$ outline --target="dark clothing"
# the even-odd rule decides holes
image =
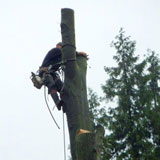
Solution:
[[[42,63],[41,67],[49,67],[50,65],[54,66],[52,68],[52,70],[57,71],[59,69],[60,65],[61,64],[57,64],[61,62],[62,58],[62,53],[60,49],[58,48],[54,48],[50,50],[45,57]]]
[[[49,93],[52,91],[50,90],[55,90],[59,92],[61,91],[63,84],[57,72],[55,71],[59,71],[58,70],[61,65],[60,63],[62,59],[62,53],[60,49],[58,48],[54,48],[50,50],[45,57],[42,63],[41,67],[49,67],[51,64],[52,66],[51,70],[50,68],[50,73],[45,75],[45,79],[44,83],[48,88]],[[43,70],[39,75],[42,77],[44,72]]]
[[[59,92],[60,92],[63,86],[63,84],[59,76],[56,72],[54,72],[50,74],[46,74],[45,76],[44,85],[47,86],[48,90],[48,94],[49,92],[50,94],[51,90],[55,90]]]
[[[55,71],[57,71],[58,70],[60,66],[60,62],[62,61],[62,54],[61,49],[57,48],[54,48],[50,50],[45,57],[42,63],[41,67],[50,67],[48,66],[53,65],[52,69]],[[81,55],[77,52],[76,51],[76,56],[80,56]]]
[[[48,66],[52,65],[52,68],[50,70],[50,76],[46,76],[46,79],[45,84],[48,88],[49,90],[49,94],[52,89],[58,90],[56,91],[60,92],[61,91],[63,84],[61,80],[60,79],[59,75],[56,73],[61,65],[60,63],[62,60],[62,54],[61,49],[57,48],[54,48],[50,50],[45,57],[43,61],[41,66],[42,68],[45,67],[50,67]],[[39,74],[40,77],[42,77],[44,72],[43,69]],[[79,56],[78,52],[76,52],[76,56]],[[51,76],[52,78],[49,77]]]
[[[53,48],[48,52],[43,61],[39,71],[39,76],[43,79],[43,83],[48,89],[48,93],[50,94],[58,109],[59,111],[63,105],[62,100],[60,100],[59,95],[58,97],[57,90],[61,95],[61,92],[63,87],[63,83],[60,78],[57,72],[59,68],[61,65],[62,57],[62,53],[60,49],[58,48]],[[48,70],[45,70],[45,67],[49,67],[49,73]],[[51,69],[50,66],[50,65],[52,65]]]

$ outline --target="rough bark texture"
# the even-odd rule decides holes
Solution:
[[[64,71],[65,75],[64,84],[64,93],[62,96],[63,101],[65,102],[65,106],[67,110],[66,114],[67,116],[68,126],[70,138],[72,160],[97,160],[97,150],[95,142],[96,141],[96,137],[95,135],[93,122],[91,121],[89,111],[87,97],[86,78],[87,64],[87,60],[86,58],[81,56],[77,57],[76,56],[75,41],[74,18],[74,11],[71,9],[65,8],[61,10],[61,25],[62,41],[63,45],[62,49],[63,55],[63,60],[65,63],[65,67]],[[78,135],[77,133],[79,129],[83,129],[91,131],[93,133],[82,134]]]

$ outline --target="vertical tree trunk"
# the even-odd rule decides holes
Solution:
[[[61,25],[62,41],[63,45],[62,50],[63,56],[63,60],[65,64],[64,75],[65,73],[64,86],[64,93],[62,96],[63,101],[65,102],[65,106],[67,110],[66,113],[67,117],[70,140],[72,160],[97,160],[96,151],[95,139],[96,139],[93,122],[91,121],[89,111],[87,97],[86,79],[87,61],[85,57],[80,56],[76,57],[75,37],[74,20],[74,11],[71,9],[65,8],[61,10]],[[78,134],[79,129],[84,129],[90,131],[91,131],[91,133],[85,134]]]

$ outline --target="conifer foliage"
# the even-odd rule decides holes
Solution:
[[[117,65],[113,67],[105,67],[105,72],[109,77],[106,81],[102,86],[102,89],[104,93],[104,98],[105,100],[114,102],[114,107],[106,108],[103,107],[99,109],[100,104],[100,100],[98,96],[92,91],[90,91],[89,98],[90,98],[89,102],[91,107],[93,117],[95,118],[97,123],[104,125],[108,131],[104,139],[103,143],[102,160],[111,159],[118,159],[122,160],[139,159],[143,160],[150,159],[159,159],[160,157],[160,99],[160,62],[155,52],[149,50],[148,53],[143,60],[139,61],[139,56],[135,55],[136,43],[130,37],[126,36],[122,28],[119,33],[116,37],[112,44],[116,51],[116,54],[113,58],[116,62]]]

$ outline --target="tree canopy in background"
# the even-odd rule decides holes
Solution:
[[[136,42],[130,39],[132,38],[126,35],[122,28],[119,33],[115,38],[111,46],[115,48],[116,52],[115,56],[113,58],[116,62],[116,66],[104,68],[108,78],[106,80],[105,84],[102,85],[102,89],[105,97],[99,97],[93,90],[89,89],[89,101],[91,114],[93,119],[96,124],[100,124],[105,127],[106,131],[107,131],[103,141],[103,150],[101,155],[103,160],[109,159],[128,160],[133,160],[138,159],[143,160],[152,159],[156,160],[160,159],[160,90],[160,61],[158,57],[154,51],[148,50],[144,57],[140,60],[139,56],[135,54],[136,46]],[[115,106],[108,107],[110,104],[106,102],[113,102]],[[102,103],[104,104],[105,101],[105,107],[102,107]]]

